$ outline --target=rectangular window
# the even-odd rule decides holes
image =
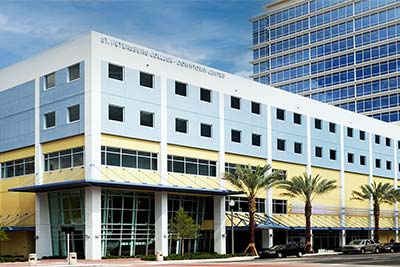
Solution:
[[[380,144],[380,135],[375,135],[375,142],[376,144]]]
[[[359,135],[359,139],[361,140],[365,140],[365,131],[361,131],[360,129]]]
[[[277,139],[277,150],[281,151],[285,151],[285,146],[286,140],[282,139]]]
[[[140,124],[141,126],[154,127],[154,113],[145,111],[140,111]]]
[[[336,133],[336,124],[335,123],[331,123],[330,121],[329,126],[329,131],[332,133]]]
[[[277,109],[276,112],[277,112],[276,114],[276,118],[279,120],[285,120],[285,110],[279,109]]]
[[[388,147],[392,146],[391,145],[391,139],[389,138],[385,138],[387,148]]]
[[[348,153],[347,156],[347,162],[350,163],[354,163],[354,154],[352,153]]]
[[[24,158],[16,160],[5,162],[1,162],[1,178],[9,178],[13,177],[18,176],[33,174],[34,172],[34,157],[27,157],[29,158]]]
[[[347,136],[349,137],[353,137],[353,128],[348,127],[347,130]]]
[[[322,121],[320,119],[316,119],[314,120],[315,128],[316,129],[317,129],[321,130],[322,128]]]
[[[294,142],[294,153],[298,154],[302,154],[302,143]]]
[[[251,102],[251,112],[254,114],[260,114],[261,112],[260,107],[260,103],[255,102]]]
[[[83,166],[84,164],[84,147],[75,147],[77,148],[63,150],[61,151],[53,152],[48,154],[44,154],[44,169],[46,172],[60,169],[64,169],[74,167]]]
[[[231,132],[231,141],[236,143],[240,143],[241,141],[241,131],[232,129]]]
[[[68,123],[70,123],[75,122],[80,120],[80,105],[75,105],[67,108],[68,112],[68,119],[67,117]]]
[[[381,168],[381,159],[375,159],[375,167],[377,168]]]
[[[200,100],[202,101],[211,103],[211,90],[206,89],[202,88],[200,88]]]
[[[366,164],[366,157],[364,155],[360,155],[360,165],[365,166]]]
[[[122,122],[124,121],[124,108],[119,106],[111,105],[109,105],[109,110],[108,114],[109,120],[117,121]]]
[[[211,138],[212,136],[212,125],[201,123],[201,135],[202,137],[206,137]]]
[[[54,111],[52,112],[46,113],[44,116],[44,128],[46,129],[51,128],[56,126],[56,115]]]
[[[283,200],[273,199],[272,202],[273,211],[271,211],[275,214],[286,214],[287,212],[287,200]]]
[[[148,73],[140,72],[140,85],[145,87],[152,88],[154,87],[153,81],[154,77],[154,75]]]
[[[175,121],[175,131],[181,133],[187,133],[188,131],[187,127],[188,125],[188,121],[184,119],[176,118]]]
[[[49,89],[55,87],[55,72],[48,74],[45,76],[45,89]]]
[[[180,173],[184,173],[196,175],[209,176],[216,177],[216,161],[205,160],[201,159],[176,156],[168,155],[168,172]]]
[[[187,84],[181,82],[175,81],[175,93],[176,95],[185,96],[186,98],[187,94]]]
[[[260,147],[261,145],[261,135],[258,134],[254,134],[253,132],[252,137],[252,145],[255,146],[256,146]]]
[[[315,157],[322,158],[322,147],[316,146],[315,149]]]
[[[391,163],[393,162],[389,161],[386,161],[386,168],[387,170],[391,170]]]
[[[108,67],[108,76],[109,78],[121,81],[123,81],[124,75],[123,76],[124,68],[122,66],[118,66],[113,64],[109,64]]]
[[[101,146],[101,164],[104,165],[121,167],[130,168],[144,169],[151,170],[157,170],[158,161],[156,153],[117,148]]]
[[[241,108],[241,99],[237,97],[231,96],[231,108],[240,110]]]
[[[293,115],[293,121],[296,125],[297,124],[301,125],[302,121],[301,119],[301,117],[302,119],[301,114],[295,113]]]
[[[330,160],[336,160],[336,150],[330,149]]]
[[[68,67],[68,81],[70,82],[76,80],[80,78],[80,64],[78,64],[80,63],[76,64],[72,66]]]

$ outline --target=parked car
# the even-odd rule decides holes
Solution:
[[[381,245],[380,251],[383,252],[388,252],[392,253],[396,252],[400,252],[400,243],[398,242],[388,242],[390,243],[385,243]]]
[[[354,253],[358,253],[363,254],[367,252],[372,252],[379,253],[380,251],[380,244],[370,239],[358,239],[360,240],[355,240],[351,241],[348,245],[343,246],[342,249],[343,254]]]
[[[289,256],[293,256],[302,257],[305,253],[305,251],[303,247],[298,245],[299,244],[283,244],[281,245],[276,245],[270,248],[264,249],[262,249],[259,253],[260,258],[274,257],[281,258]]]

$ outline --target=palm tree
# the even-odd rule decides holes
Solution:
[[[311,227],[312,205],[312,201],[316,198],[328,193],[336,188],[336,180],[330,180],[322,178],[319,174],[314,176],[303,173],[303,176],[295,176],[288,180],[281,181],[278,185],[278,188],[286,191],[280,194],[290,198],[301,198],[305,204],[304,211],[306,222],[306,253],[312,253],[313,251],[311,243]]]
[[[255,245],[255,229],[254,218],[256,210],[256,197],[260,190],[265,190],[270,188],[283,176],[279,173],[275,172],[267,174],[271,167],[271,166],[267,164],[264,166],[259,166],[253,167],[250,165],[245,166],[237,165],[233,173],[227,172],[224,175],[224,179],[231,183],[237,190],[245,193],[248,199],[249,225],[249,243],[245,251],[245,254],[249,249],[253,255],[258,255]]]
[[[374,225],[374,237],[375,241],[379,241],[379,225],[380,209],[380,205],[385,203],[391,205],[400,199],[400,190],[395,188],[389,183],[385,183],[379,182],[378,184],[374,181],[372,185],[368,184],[360,186],[360,191],[352,191],[352,199],[363,201],[370,200],[372,199],[373,203]]]

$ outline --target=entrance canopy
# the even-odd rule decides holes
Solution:
[[[255,225],[256,229],[290,229],[290,228],[273,220],[273,219],[265,214],[255,214]],[[235,212],[234,214],[233,212],[233,219],[231,213],[226,213],[227,225],[228,226],[232,226],[232,223],[235,228],[239,227],[248,228],[250,219],[249,220],[249,216],[248,212],[244,213]]]

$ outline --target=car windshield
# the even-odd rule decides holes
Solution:
[[[271,250],[274,250],[283,249],[286,247],[283,245],[276,245],[272,247],[271,246]]]
[[[349,245],[358,245],[362,244],[362,240],[354,240],[350,242]]]

